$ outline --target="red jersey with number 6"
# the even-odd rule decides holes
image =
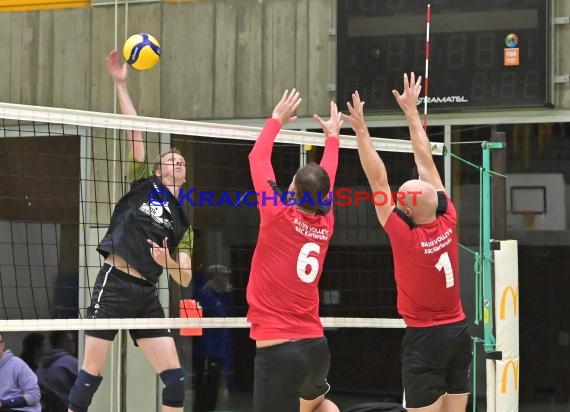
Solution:
[[[253,340],[286,339],[294,339],[320,337],[324,335],[319,315],[319,297],[318,284],[334,227],[334,215],[328,204],[327,194],[323,194],[322,199],[323,210],[318,213],[305,213],[299,210],[285,194],[281,195],[275,183],[275,177],[271,162],[271,155],[273,144],[281,126],[278,120],[269,119],[249,156],[251,174],[258,199],[258,206],[260,213],[260,226],[257,244],[253,255],[249,280],[247,287],[247,300],[249,307],[247,318],[251,324],[250,335]],[[330,177],[332,190],[338,162],[339,140],[335,137],[327,137],[321,165]]]
[[[397,304],[399,312],[408,327],[426,327],[457,322],[465,319],[460,298],[460,281],[458,261],[458,243],[456,229],[457,213],[446,192],[438,192],[438,206],[435,222],[428,224],[416,225],[402,212],[395,208],[385,224],[384,228],[390,239],[393,255],[398,297]]]

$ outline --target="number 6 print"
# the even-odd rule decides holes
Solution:
[[[317,258],[313,256],[308,256],[312,251],[318,255],[320,252],[320,246],[315,243],[310,242],[303,245],[298,256],[297,265],[297,273],[299,277],[303,282],[308,283],[312,283],[315,279],[318,273],[319,267],[319,263]],[[309,272],[307,275],[307,266],[309,268]]]

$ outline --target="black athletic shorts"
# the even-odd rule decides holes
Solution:
[[[330,354],[327,341],[325,337],[294,340],[273,346],[256,349],[254,372],[254,412],[294,412],[299,411],[300,405],[299,399],[312,400],[328,392],[331,388],[326,379],[330,365]]]
[[[93,319],[118,318],[165,318],[164,311],[158,299],[156,287],[147,280],[134,277],[119,270],[105,263],[97,277],[92,294],[91,303],[86,312],[86,317]],[[134,329],[128,331],[136,346],[136,339],[168,336],[172,336],[170,330],[164,329]],[[113,342],[118,330],[89,330],[85,334]]]
[[[405,406],[409,408],[418,408],[430,406],[438,400],[443,394],[469,394],[469,372],[471,361],[471,340],[468,322],[464,320],[457,323],[421,328],[407,328],[402,343],[401,353],[402,371],[402,379],[404,390]]]

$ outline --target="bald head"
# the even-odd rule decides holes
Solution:
[[[428,223],[432,222],[435,218],[438,201],[437,193],[434,187],[429,183],[419,180],[409,180],[400,186],[397,196],[398,203],[397,207],[412,219],[414,223],[419,224]]]

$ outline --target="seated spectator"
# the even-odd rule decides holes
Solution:
[[[231,365],[231,329],[223,328],[207,328],[203,330],[203,336],[194,338],[193,351],[193,381],[195,392],[193,412],[209,412],[215,410],[218,398],[218,394],[222,373],[226,365]],[[230,280],[231,271],[225,266],[220,264],[216,264],[208,267],[205,274],[206,282],[200,289],[196,290],[195,297],[203,309],[203,317],[227,317],[231,308],[226,305],[231,305],[231,298],[232,288]]]
[[[34,333],[30,333],[25,336],[22,342],[22,351],[19,357],[29,366],[31,370],[35,372],[39,365],[39,361],[46,352],[47,346],[44,335],[35,331]]]
[[[40,412],[41,408],[40,403],[40,391],[36,375],[24,361],[5,348],[4,335],[0,332],[0,411],[5,412],[13,411],[32,412]]]
[[[55,331],[50,333],[49,338],[51,349],[40,361],[40,365],[37,371],[38,380],[42,391],[42,404],[44,412],[63,412],[67,411],[67,402],[70,391],[78,375],[78,362],[75,356],[76,348],[76,341],[74,336],[71,332],[65,331]]]

